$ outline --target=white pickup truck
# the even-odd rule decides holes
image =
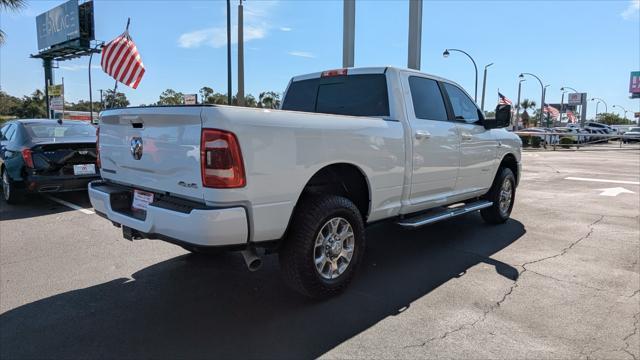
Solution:
[[[89,195],[96,212],[122,229],[125,239],[162,239],[194,252],[218,249],[241,251],[250,270],[256,270],[261,264],[260,254],[277,251],[286,283],[309,297],[326,297],[337,293],[347,286],[364,254],[366,225],[384,220],[395,222],[401,227],[414,228],[477,210],[488,223],[504,223],[511,214],[521,168],[521,140],[503,129],[510,124],[510,106],[498,106],[494,119],[487,119],[463,89],[451,81],[411,70],[388,67],[339,69],[299,76],[290,81],[280,110],[209,105],[125,108],[101,113],[98,148],[102,179],[89,184]]]

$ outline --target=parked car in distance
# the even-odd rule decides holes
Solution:
[[[347,287],[364,255],[366,225],[382,221],[394,222],[410,230],[477,210],[488,224],[503,224],[510,216],[521,171],[521,140],[503,129],[510,125],[511,106],[499,105],[495,118],[486,118],[469,95],[455,82],[413,70],[390,67],[373,67],[330,70],[293,77],[285,93],[281,111],[220,105],[197,106],[144,107],[107,110],[101,114],[99,141],[102,180],[89,183],[89,196],[96,213],[112,221],[128,240],[151,238],[166,240],[195,252],[217,249],[240,250],[250,271],[260,267],[262,250],[277,252],[285,282],[309,298],[333,296]]]
[[[618,130],[608,125],[599,123],[597,122],[588,122],[584,125],[584,129],[602,130],[607,134],[614,135],[618,134]]]
[[[4,199],[9,203],[15,203],[20,201],[25,193],[45,193],[87,190],[87,184],[91,181],[99,178],[99,172],[96,165],[97,156],[96,151],[96,127],[87,122],[69,120],[61,121],[50,119],[24,119],[8,121],[0,130],[0,169]]]
[[[629,130],[624,133],[623,142],[626,143],[635,142],[639,142],[640,140],[640,127],[631,127]]]

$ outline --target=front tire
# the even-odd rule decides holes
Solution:
[[[289,233],[279,254],[279,259],[285,282],[293,289],[310,298],[326,298],[337,294],[344,290],[352,279],[364,252],[365,240],[363,219],[358,209],[348,198],[332,195],[325,196],[304,196],[296,209]]]
[[[11,178],[10,178],[7,170],[3,168],[2,170],[1,179],[2,184],[3,196],[4,200],[9,204],[15,204],[19,203],[22,199],[22,194],[19,190],[15,188],[14,184]]]
[[[516,189],[516,180],[512,171],[508,168],[500,168],[492,186],[490,190],[485,196],[485,200],[493,202],[493,205],[480,211],[481,215],[485,222],[492,224],[502,224],[508,220],[514,204]]]

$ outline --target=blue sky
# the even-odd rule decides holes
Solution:
[[[519,72],[532,72],[549,85],[546,102],[560,102],[561,86],[569,86],[605,100],[611,113],[613,103],[640,112],[640,101],[628,99],[629,71],[640,70],[640,0],[602,1],[425,1],[423,10],[422,71],[457,81],[473,95],[474,83],[473,67],[465,56],[455,53],[445,59],[441,54],[446,47],[464,49],[477,60],[481,78],[484,65],[492,62],[487,83],[487,108],[492,108],[497,100],[497,89],[515,102]],[[147,71],[137,90],[120,85],[133,105],[156,102],[163,89],[170,88],[186,93],[195,93],[204,85],[226,93],[225,1],[135,1],[95,0],[96,39],[108,41],[123,32],[127,17],[131,17],[130,32],[139,49]],[[247,0],[245,4],[245,80],[247,92],[255,94],[265,90],[283,91],[292,75],[341,67],[342,54],[342,1],[279,0],[275,1]],[[393,65],[404,67],[407,61],[408,1],[357,0],[355,66]],[[29,0],[27,8],[18,13],[0,13],[0,26],[7,34],[6,44],[0,48],[0,83],[2,90],[19,97],[42,87],[44,77],[41,62],[28,56],[37,52],[35,16],[63,2]],[[64,76],[67,100],[88,99],[87,71],[88,57],[60,63],[55,75],[57,83]],[[113,81],[100,70],[99,59],[94,59],[93,79],[94,99],[98,97],[97,89],[113,88]],[[540,86],[533,78],[523,83],[523,97],[540,101]],[[232,0],[232,23],[236,24],[237,0]],[[589,115],[595,112],[595,103],[590,103]],[[234,89],[235,93],[235,49],[234,45]]]

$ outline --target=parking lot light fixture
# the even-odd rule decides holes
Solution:
[[[597,101],[596,106],[596,120],[598,117],[598,106],[601,101],[605,106],[605,113],[608,113],[608,108],[607,104],[603,99],[595,97],[594,97],[590,99],[592,100],[590,101]]]
[[[462,53],[466,55],[472,62],[474,66],[475,72],[475,87],[474,100],[477,104],[478,81],[478,72],[477,65],[474,59],[466,52],[462,50],[458,49],[445,49],[444,53],[443,51],[443,56],[444,58],[448,58],[450,54],[450,51],[454,51]]]
[[[524,79],[526,75],[531,76],[537,79],[540,84],[541,88],[541,99],[540,110],[539,119],[541,125],[543,120],[543,115],[545,96],[545,87],[543,84],[542,80],[537,76],[531,73],[521,73],[519,76],[520,79]]]
[[[485,95],[486,91],[487,73],[488,68],[494,64],[495,63],[490,63],[484,67],[483,87],[482,90],[481,110],[483,113],[484,114]]]
[[[625,108],[619,105],[615,105],[614,103],[613,108],[617,108],[615,107],[622,109],[624,112],[624,118],[627,119],[627,112],[630,112]]]

